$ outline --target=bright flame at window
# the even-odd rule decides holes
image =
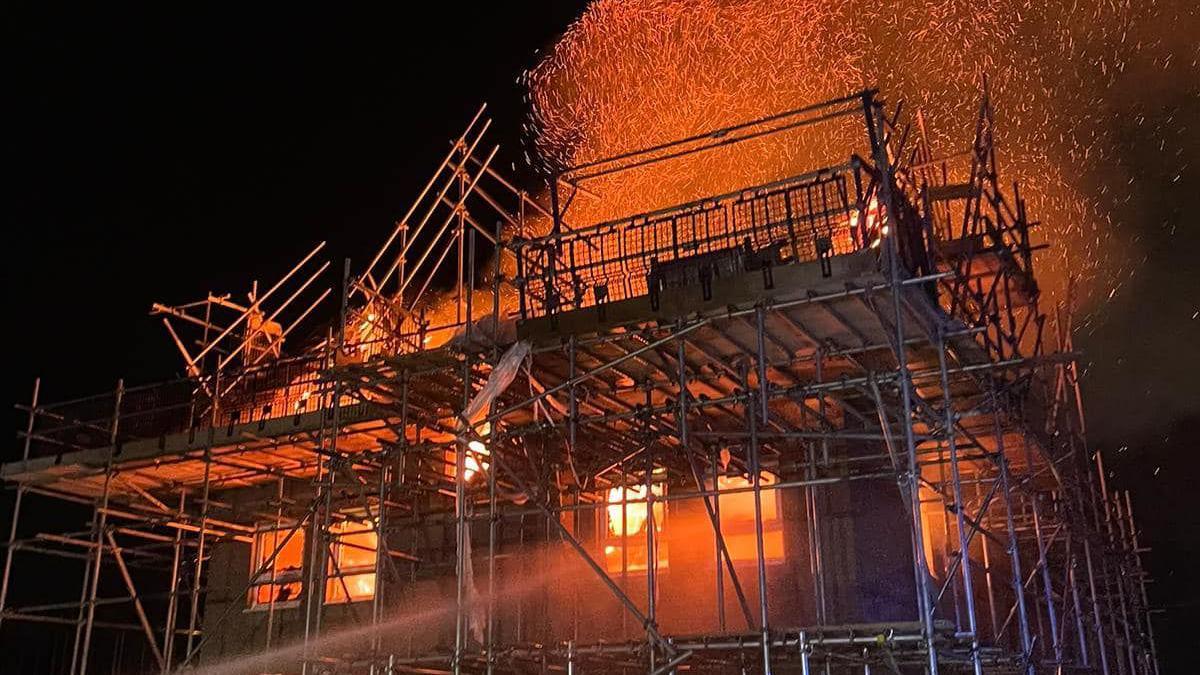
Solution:
[[[272,564],[254,579],[254,587],[251,593],[250,602],[251,607],[268,605],[273,602],[277,604],[297,601],[301,590],[301,574],[304,546],[304,530],[298,530],[288,538],[289,530],[283,529],[274,529],[256,533],[254,540],[251,574],[256,574],[271,557],[277,547],[281,547]]]
[[[608,531],[611,535],[619,537],[627,534],[632,535],[643,531],[647,518],[646,485],[615,487],[608,491],[607,498]],[[663,507],[661,502],[655,504],[654,511],[656,531],[662,531]],[[662,485],[654,485],[651,492],[656,496],[662,496]],[[622,515],[623,510],[625,516],[622,522]]]
[[[609,571],[637,572],[646,570],[648,556],[646,539],[647,525],[647,487],[643,484],[620,487],[615,487],[606,492],[605,527],[606,540],[604,548],[605,564]],[[659,536],[654,547],[656,568],[661,569],[668,566],[667,541]],[[666,505],[665,501],[655,501],[653,506],[654,528],[655,533],[661,533],[664,529]],[[649,492],[657,498],[664,494],[664,484],[654,484]]]
[[[752,490],[720,495],[719,503],[722,534],[733,561],[744,561],[757,560],[757,535],[755,531],[755,500]],[[761,493],[764,560],[781,560],[784,555],[784,542],[777,490],[764,488]],[[728,476],[717,476],[717,487],[720,492],[753,488],[753,483],[748,476],[741,475]],[[760,484],[764,487],[777,483],[777,476],[764,470],[760,475]]]
[[[377,556],[378,539],[372,523],[361,521],[343,521],[330,526],[330,532],[333,537],[332,556],[327,572],[330,577],[327,583],[325,598],[326,603],[342,603],[369,599],[374,596],[376,580],[375,568]]]

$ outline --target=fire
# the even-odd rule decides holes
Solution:
[[[1153,3],[1082,1],[1069,6],[1013,0],[985,4],[966,0],[897,0],[866,4],[845,0],[807,0],[785,3],[768,0],[596,0],[566,32],[543,61],[526,74],[534,145],[549,168],[578,164],[838,97],[865,87],[879,86],[893,109],[898,99],[921,111],[934,153],[949,154],[969,147],[981,72],[989,73],[1001,112],[999,145],[1006,174],[1022,179],[1022,194],[1042,222],[1041,237],[1056,241],[1038,275],[1060,284],[1069,272],[1085,281],[1112,263],[1107,259],[1125,245],[1103,214],[1108,210],[1079,168],[1113,163],[1117,139],[1108,137],[1120,107],[1104,105],[1105,96],[1133,58],[1159,63],[1162,40],[1147,31],[1164,11]],[[587,182],[585,187],[600,199],[580,193],[573,197],[566,221],[582,225],[693,199],[844,161],[851,152],[865,153],[860,120],[750,142],[704,156],[694,156]],[[1102,198],[1118,204],[1122,196],[1109,194]]]
[[[630,536],[643,532],[647,518],[647,490],[644,484],[634,486],[620,486],[609,489],[607,495],[608,532],[615,537]],[[656,531],[661,531],[663,520],[663,507],[661,502],[654,504],[655,526]],[[655,484],[650,491],[656,496],[662,496],[662,484]],[[621,519],[624,511],[625,518]]]
[[[482,471],[487,471],[490,463],[483,459],[489,456],[490,452],[483,441],[474,438],[467,443],[468,452],[464,461],[464,477],[467,482],[471,481],[474,476]],[[485,423],[478,432],[478,436],[485,437],[490,433],[490,424]]]

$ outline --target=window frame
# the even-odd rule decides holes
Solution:
[[[380,551],[378,532],[374,522],[369,519],[360,519],[351,516],[329,526],[330,535],[325,587],[323,591],[322,602],[327,605],[338,605],[372,601],[378,591],[378,558]],[[356,565],[348,568],[343,566],[341,561],[343,552],[348,548],[356,554],[372,555],[371,563]],[[371,594],[355,595],[351,580],[364,577],[371,578]],[[349,545],[339,539],[346,537],[369,537],[373,539],[375,548],[373,555],[365,548],[366,544],[356,541]],[[335,530],[344,530],[335,535]]]
[[[645,533],[652,513],[655,530],[655,563],[656,574],[661,574],[669,570],[670,562],[668,538],[663,536],[670,520],[669,500],[663,499],[668,493],[668,484],[664,481],[656,481],[651,484],[651,492],[656,498],[651,508],[646,508],[650,504],[644,501],[626,505],[627,509],[633,506],[644,507],[646,511],[636,532],[617,535],[610,528],[610,507],[622,505],[620,501],[609,501],[610,491],[624,487],[630,490],[644,490],[645,485],[641,483],[615,487],[601,492],[605,505],[600,511],[599,529],[602,534],[600,544],[605,569],[609,574],[624,575],[647,575],[650,561],[645,560],[640,567],[635,567],[631,556],[625,556],[623,565],[619,557],[613,565],[609,556],[614,552],[619,554],[623,549],[631,552],[638,551],[643,559],[647,558]],[[631,515],[626,511],[622,531],[630,524]]]
[[[305,569],[306,545],[306,533],[303,528],[272,525],[255,529],[251,544],[250,567],[248,573],[250,585],[246,601],[246,611],[266,611],[298,607],[304,594],[303,574]],[[281,538],[287,540],[280,552],[299,546],[299,558],[297,565],[284,568],[282,576],[278,567],[280,560],[278,555],[268,570],[256,575],[259,569],[266,561],[279,545]],[[293,586],[297,589],[294,595],[283,601],[270,599],[286,586]],[[259,600],[259,592],[266,587],[272,589],[267,600]],[[269,547],[266,544],[267,538],[274,536]]]
[[[719,475],[715,483],[710,479],[705,482],[706,488],[715,492],[714,505],[718,510],[722,536],[726,541],[733,564],[748,564],[757,562],[757,541],[752,555],[739,555],[734,551],[739,547],[729,546],[730,535],[737,537],[747,535],[756,540],[757,536],[754,525],[753,510],[754,491],[745,489],[753,487],[753,481],[747,474],[736,473]],[[777,488],[772,488],[762,491],[765,500],[767,495],[771,495],[774,508],[772,513],[768,513],[767,504],[763,507],[764,564],[777,565],[785,563],[787,559],[786,540],[783,515],[782,492]],[[750,502],[749,507],[751,514],[748,520],[739,518],[731,521],[726,521],[728,511],[722,506],[730,499],[744,499]],[[761,488],[776,484],[779,480],[778,476],[764,469],[760,473]],[[778,536],[780,549],[777,555],[767,553],[767,540]],[[722,478],[727,482],[738,479],[745,481],[744,485],[721,486]],[[730,494],[721,494],[731,490],[746,490]],[[748,521],[748,531],[743,530]]]

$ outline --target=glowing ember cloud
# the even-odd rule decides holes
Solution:
[[[596,0],[525,78],[530,97],[532,144],[541,161],[551,166],[573,165],[837,97],[868,87],[879,87],[885,99],[922,112],[935,154],[948,154],[968,148],[978,103],[980,74],[989,74],[997,110],[998,150],[1004,179],[1022,181],[1022,194],[1041,223],[1038,236],[1055,244],[1041,260],[1040,276],[1053,290],[1071,274],[1087,283],[1103,269],[1106,280],[1114,275],[1115,252],[1126,245],[1104,214],[1121,197],[1093,189],[1087,169],[1115,163],[1116,144],[1109,136],[1114,109],[1104,98],[1134,59],[1147,62],[1166,49],[1153,26],[1166,23],[1159,3],[1124,0],[1045,3],[1037,1],[909,0],[900,1],[802,0],[785,3],[762,0]],[[575,195],[567,221],[584,224],[752,184],[768,176],[792,174],[841,161],[864,145],[862,126],[834,124],[818,133],[788,135],[700,159],[675,162],[587,184],[601,199]],[[1109,183],[1121,185],[1125,177],[1109,176]]]

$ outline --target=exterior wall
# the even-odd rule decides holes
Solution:
[[[544,518],[528,505],[524,515],[510,514],[497,522],[496,641],[501,644],[612,641],[642,638],[644,630]],[[829,624],[912,621],[916,616],[908,522],[894,480],[865,480],[819,487],[816,493],[821,515]],[[454,524],[451,515],[439,514],[390,522],[389,549],[417,553],[420,564],[395,558],[375,587],[384,591],[383,650],[402,655],[452,651],[454,643]],[[225,542],[212,545],[203,628],[210,635],[201,656],[206,665],[262,653],[267,643],[267,627],[270,622],[272,648],[285,648],[270,660],[277,672],[298,672],[301,648],[286,648],[304,641],[304,598],[269,611],[264,608],[249,609],[243,592],[251,571],[251,547],[245,543]],[[663,633],[680,635],[721,633],[717,608],[715,540],[702,500],[698,498],[671,499],[658,545],[667,551],[657,577],[655,615]],[[784,558],[767,562],[767,593],[771,625],[782,629],[815,625],[816,603],[802,490],[785,487],[778,495]],[[319,653],[331,656],[369,653],[369,627],[371,601],[325,605]],[[482,607],[473,616],[467,640],[483,640],[488,576],[488,523],[481,519],[471,524],[472,569],[467,594]],[[563,513],[563,521],[600,564],[604,566],[603,509]],[[229,492],[220,498],[238,509],[262,509],[267,526],[274,486]],[[735,566],[755,625],[760,615],[756,560],[739,560]],[[723,568],[725,632],[740,633],[750,631],[728,575]],[[645,571],[614,571],[611,575],[643,612],[649,611]],[[311,498],[311,484],[288,490],[293,503],[303,505]],[[306,561],[313,546],[306,531]],[[672,490],[673,498],[686,493],[682,487]]]

